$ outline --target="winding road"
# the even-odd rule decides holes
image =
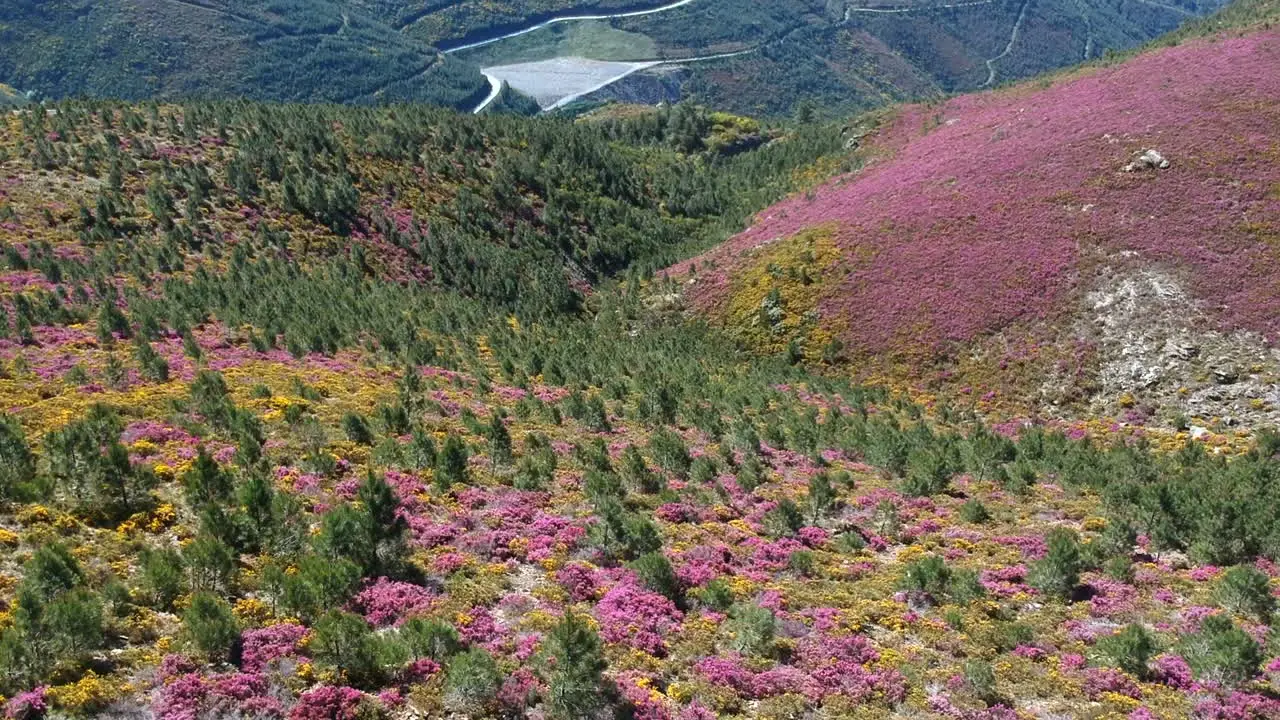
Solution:
[[[472,114],[478,114],[485,110],[500,94],[503,87],[503,81],[499,78],[482,69],[482,72],[490,84],[491,90],[489,94],[472,112]]]
[[[485,46],[493,43],[527,34],[558,23],[580,21],[593,21],[618,19],[651,15],[668,11],[690,4],[696,0],[679,0],[676,2],[650,9],[609,14],[564,16],[555,17],[533,25],[499,36],[443,50],[444,53],[449,54]]]
[[[1010,39],[1004,50],[998,55],[985,61],[989,72],[988,79],[979,87],[988,87],[994,84],[997,73],[995,63],[1007,56],[1012,50],[1019,37],[1021,29],[1025,21],[1031,0],[1025,0],[1011,34]]]

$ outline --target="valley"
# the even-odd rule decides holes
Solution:
[[[594,103],[617,97],[665,101],[685,99],[753,117],[786,117],[802,104],[823,107],[833,115],[987,87],[1139,45],[1219,6],[1221,0],[1193,0],[1177,5],[1124,0],[1055,0],[968,2],[917,1],[879,4],[818,0],[676,0],[672,2],[545,0],[487,3],[465,0],[422,4],[395,0],[285,0],[241,4],[218,0],[144,0],[138,3],[58,0],[42,4],[23,0],[0,10],[0,81],[51,99],[80,95],[130,98],[246,97],[261,100],[374,104],[417,100],[473,112],[479,106],[525,112],[556,103],[485,103],[494,88],[483,73],[491,68],[559,60],[558,70],[530,81],[533,93]],[[606,75],[597,80],[626,79],[616,88],[584,84],[562,70],[571,57],[593,62],[656,63],[627,74]]]

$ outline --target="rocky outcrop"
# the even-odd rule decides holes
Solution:
[[[616,101],[624,103],[653,105],[679,102],[683,97],[683,87],[692,75],[687,67],[675,66],[657,66],[628,76],[586,97],[587,100],[602,101]]]

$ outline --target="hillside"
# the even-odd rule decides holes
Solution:
[[[658,62],[613,91],[608,77],[583,89],[606,88],[595,99],[626,96],[652,103],[688,97],[707,106],[755,116],[787,116],[803,102],[816,103],[833,115],[1001,83],[1135,46],[1220,6],[1219,0],[1192,0],[1178,6],[1146,1],[998,0],[944,4],[929,0],[876,5],[820,0],[694,0],[663,3],[628,0],[560,0],[408,2],[402,0],[231,2],[224,0],[56,0],[49,2],[20,1],[0,7],[0,81],[51,99],[82,96],[116,99],[232,99],[369,104],[414,101],[473,111],[488,97],[490,86],[479,69],[556,58]],[[541,85],[564,81],[559,68],[514,88],[533,96]],[[557,22],[531,32],[543,22],[584,15],[606,19]],[[527,102],[504,104],[508,110],[532,111]],[[651,86],[667,77],[663,93]]]
[[[1273,244],[1280,225],[1280,183],[1274,139],[1280,126],[1280,78],[1272,71],[1280,57],[1280,35],[1266,30],[1246,35],[1191,40],[1114,66],[1100,65],[1036,85],[961,97],[939,105],[906,107],[883,132],[865,142],[864,152],[875,159],[870,168],[762,212],[754,226],[722,247],[674,270],[676,275],[690,274],[689,300],[755,347],[777,351],[794,341],[811,358],[840,349],[859,374],[904,379],[955,395],[963,389],[980,407],[1035,408],[1056,415],[1104,413],[1175,425],[1268,424],[1277,421],[1276,289]]]
[[[0,80],[53,99],[75,96],[130,99],[207,97],[357,103],[418,101],[469,109],[486,96],[488,85],[476,69],[442,56],[433,47],[397,32],[380,18],[330,0],[290,0],[283,2],[229,2],[225,0],[140,0],[136,2],[76,0],[21,0],[0,6]]]
[[[1093,288],[1101,341],[1152,326],[1149,298],[1165,303],[1159,332],[1182,323],[1204,358],[1221,349],[1245,364],[1261,342],[1229,328],[1270,332],[1262,241],[1274,235],[1277,30],[1205,39],[1038,83],[833,125],[772,125],[694,107],[610,107],[577,119],[474,116],[415,106],[368,108],[288,104],[67,102],[23,107],[0,115],[0,679],[6,719],[270,717],[291,720],[545,720],[1020,719],[1271,720],[1280,715],[1276,591],[1280,578],[1280,435],[1213,426],[1191,437],[1143,416],[1021,419],[995,401],[978,406],[872,376],[864,386],[839,377],[886,357],[935,368],[962,347],[1008,341],[1012,380],[1052,357]],[[756,212],[792,192],[804,193],[757,215],[757,225],[701,258],[689,296],[714,322],[686,312],[677,289],[651,272],[723,242]],[[1147,146],[1166,152],[1170,167],[1122,171]]]
[[[763,3],[740,0],[695,0],[649,14],[604,21],[563,23],[458,53],[459,57],[488,68],[565,56],[621,61],[662,60],[664,64],[632,74],[616,87],[606,87],[595,98],[630,97],[652,101],[685,97],[716,107],[753,115],[787,115],[805,100],[834,114],[999,84],[1137,46],[1198,15],[1217,9],[1221,2],[1189,3],[1185,6],[1135,2],[1018,1],[861,3],[802,0]],[[493,34],[474,33],[464,36],[470,44]],[[673,70],[682,71],[676,79],[677,92],[671,90]],[[467,28],[466,22],[446,27]]]

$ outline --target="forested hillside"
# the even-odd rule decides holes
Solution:
[[[51,98],[77,96],[128,99],[207,97],[358,103],[417,101],[469,109],[484,98],[489,86],[475,68],[442,56],[430,45],[398,33],[378,17],[361,12],[349,4],[322,0],[286,0],[269,2],[231,2],[227,0],[142,0],[137,2],[80,0],[20,0],[0,5],[0,80]]]
[[[931,0],[875,5],[819,0],[693,0],[687,3],[626,0],[544,0],[513,2],[406,2],[402,0],[252,0],[106,0],[19,0],[0,7],[0,81],[53,99],[76,96],[131,99],[249,99],[362,104],[415,101],[472,111],[487,97],[489,86],[477,67],[524,59],[579,55],[603,60],[677,60],[744,51],[734,58],[689,64],[679,83],[679,94],[711,107],[753,115],[788,115],[804,100],[836,114],[1004,82],[1137,45],[1219,5],[1218,0],[1196,0],[1183,6],[1133,0],[987,0],[969,3],[941,3]],[[601,21],[563,23],[456,55],[438,52],[529,27],[545,19],[569,15],[630,13],[669,7],[660,12]]]
[[[574,119],[477,116],[421,106],[75,101],[5,107],[0,123],[0,697],[6,720],[85,718],[337,720],[896,720],[1273,720],[1280,716],[1280,452],[1276,299],[1274,246],[1280,221],[1280,37],[1277,0],[1245,0],[1159,49],[997,91],[825,123],[772,124],[691,105],[607,107]],[[1231,417],[1177,419],[1160,413],[1157,398],[1241,406]],[[1092,405],[1051,390],[1088,389],[1091,376],[1114,401]]]
[[[774,130],[690,108],[603,114],[580,121],[458,117],[441,111],[226,104],[170,106],[70,103],[7,115],[0,136],[0,401],[8,411],[0,426],[0,689],[10,718],[137,716],[176,720],[238,713],[258,718],[675,718],[898,717],[1014,719],[1017,711],[1140,717],[1273,718],[1280,704],[1266,683],[1276,666],[1274,648],[1277,438],[1214,434],[1190,443],[1184,434],[1099,420],[994,422],[968,406],[890,387],[859,387],[819,371],[841,359],[787,350],[760,358],[729,336],[683,315],[667,286],[630,271],[622,282],[587,283],[694,250],[779,193],[875,157],[847,152],[834,129]],[[802,270],[781,262],[769,269],[808,287]]]

